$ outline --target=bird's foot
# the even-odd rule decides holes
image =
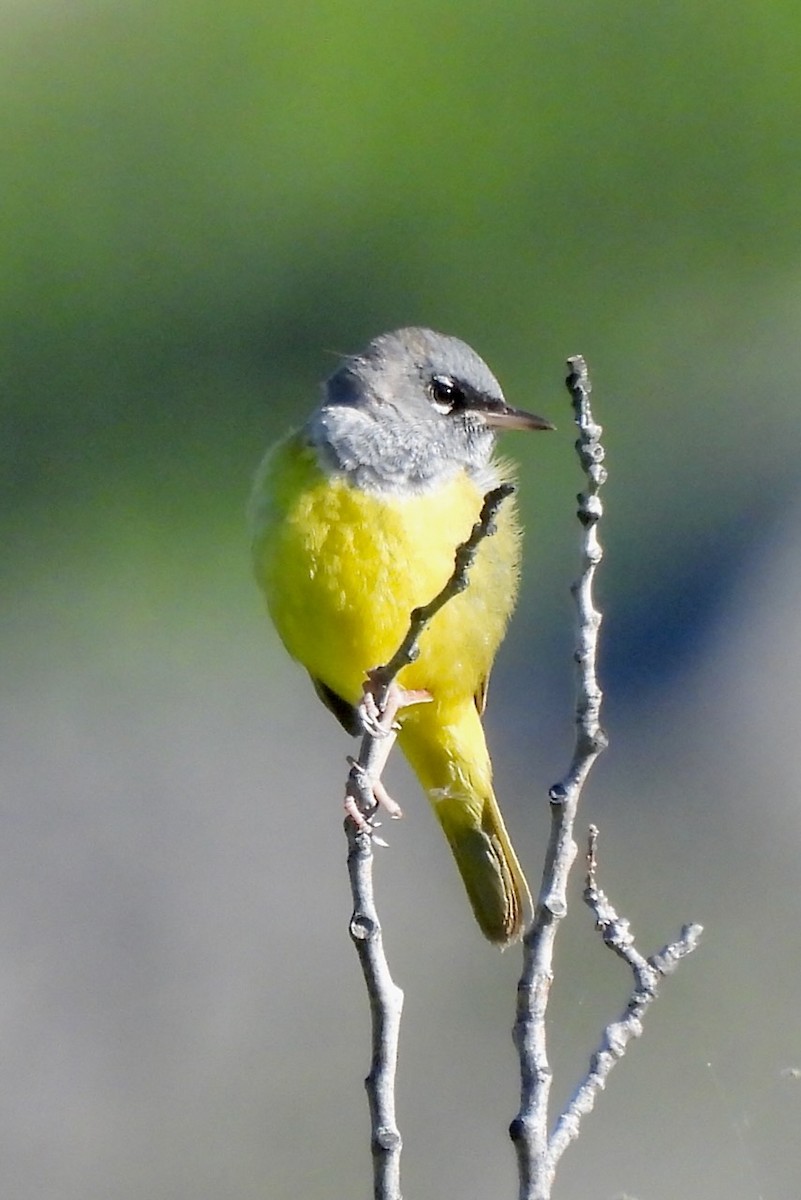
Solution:
[[[344,809],[347,817],[352,821],[356,828],[358,833],[367,833],[372,837],[376,826],[374,821],[375,811],[368,816],[363,813],[355,796],[348,789],[345,796]]]
[[[364,694],[358,710],[361,722],[366,734],[375,739],[368,749],[365,763],[350,757],[351,773],[346,790],[345,811],[360,833],[367,833],[378,845],[387,845],[375,832],[377,825],[375,815],[381,808],[391,819],[400,819],[403,814],[400,805],[391,797],[380,778],[400,727],[396,720],[398,712],[409,705],[432,701],[430,693],[421,689],[411,691],[394,681],[387,687],[380,678],[378,670],[368,672],[364,685]]]
[[[391,819],[397,820],[402,818],[403,812],[401,807],[389,794],[384,784],[380,779],[373,780],[373,793],[378,806],[384,810]]]
[[[411,705],[433,701],[431,694],[423,689],[410,690],[395,681],[386,686],[378,679],[376,670],[370,670],[367,674],[363,687],[363,697],[358,709],[360,719],[366,732],[375,737],[384,738],[397,729],[396,718],[400,710]]]
[[[349,755],[348,759],[351,769],[351,776],[347,786],[344,806],[346,814],[352,819],[359,832],[367,832],[380,844],[385,844],[381,838],[375,837],[374,831],[380,824],[375,820],[378,810],[382,809],[394,821],[404,816],[401,807],[390,795],[380,778],[380,774],[368,773],[357,760]],[[375,806],[366,815],[363,808],[365,794],[371,796]],[[383,764],[377,764],[382,769]]]

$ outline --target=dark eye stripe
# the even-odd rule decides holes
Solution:
[[[463,391],[455,381],[448,376],[439,375],[433,377],[431,383],[431,393],[434,403],[445,410],[449,411],[464,404],[466,399]]]

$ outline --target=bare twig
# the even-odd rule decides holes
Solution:
[[[567,360],[570,370],[567,380],[579,433],[576,449],[587,480],[587,490],[579,495],[578,517],[582,527],[582,573],[572,589],[578,612],[579,628],[575,659],[577,666],[576,736],[572,761],[564,778],[550,789],[551,829],[541,886],[533,921],[523,940],[524,966],[518,986],[517,1012],[513,1035],[521,1066],[521,1106],[509,1129],[517,1153],[520,1200],[548,1200],[557,1163],[550,1148],[548,1106],[552,1074],[547,1055],[545,1019],[552,976],[553,947],[558,923],[567,913],[566,891],[569,872],[578,851],[572,833],[581,790],[597,756],[606,747],[606,738],[598,720],[602,695],[596,676],[597,639],[602,616],[594,607],[592,589],[595,570],[603,555],[595,527],[603,512],[599,492],[606,478],[600,427],[593,421],[589,399],[591,387],[584,359],[579,356]]]
[[[373,683],[380,683],[385,692],[403,667],[415,661],[419,655],[419,638],[432,619],[448,601],[467,588],[469,581],[469,572],[474,562],[480,543],[495,532],[495,519],[503,501],[516,490],[512,483],[504,483],[489,491],[485,496],[480,514],[467,540],[456,548],[454,569],[448,581],[437,595],[425,605],[414,609],[411,614],[409,628],[398,649],[387,664],[371,672]]]
[[[628,919],[619,916],[602,890],[598,887],[596,878],[598,829],[592,824],[588,832],[587,873],[584,899],[595,915],[597,928],[601,933],[605,944],[629,966],[634,978],[634,985],[625,1009],[619,1018],[604,1029],[599,1047],[592,1056],[588,1072],[558,1120],[551,1139],[550,1152],[557,1162],[567,1146],[577,1135],[581,1117],[592,1110],[598,1093],[604,1086],[612,1068],[625,1052],[629,1042],[641,1034],[644,1015],[657,996],[657,990],[662,977],[673,972],[681,959],[693,951],[698,944],[702,931],[698,923],[684,926],[678,939],[647,959],[636,948]]]
[[[380,923],[375,905],[372,874],[373,853],[370,834],[359,830],[350,818],[345,823],[348,842],[348,869],[354,906],[349,932],[358,954],[367,988],[371,1014],[372,1047],[370,1071],[365,1081],[371,1120],[371,1144],[375,1200],[401,1200],[400,1181],[400,1158],[402,1143],[395,1112],[395,1081],[399,1035],[404,995],[392,978],[384,950]]]
[[[590,384],[583,358],[570,358],[568,382],[579,432],[577,450],[587,481],[586,491],[579,495],[578,517],[583,528],[581,576],[572,589],[578,612],[576,739],[572,761],[565,777],[550,789],[552,827],[534,922],[524,938],[524,969],[518,988],[517,1016],[513,1033],[521,1064],[521,1107],[509,1130],[518,1155],[520,1200],[549,1200],[557,1165],[569,1143],[578,1136],[581,1117],[591,1110],[615,1062],[623,1056],[630,1040],[641,1033],[643,1016],[655,998],[659,981],[696,947],[702,931],[699,925],[685,925],[678,939],[647,959],[636,949],[626,918],[620,918],[596,883],[597,828],[589,829],[585,901],[594,913],[605,943],[630,966],[635,982],[624,1014],[606,1027],[584,1078],[550,1132],[548,1103],[552,1075],[547,1056],[545,1019],[552,976],[553,946],[558,924],[567,912],[566,885],[577,851],[572,832],[582,788],[594,761],[607,744],[599,719],[602,695],[596,677],[597,638],[602,615],[594,608],[592,588],[595,569],[602,556],[596,528],[603,511],[598,493],[606,478],[599,426],[594,423],[589,402]]]
[[[401,1200],[400,1183],[401,1136],[396,1121],[394,1088],[403,993],[391,977],[383,945],[381,927],[374,899],[372,871],[374,837],[369,826],[360,826],[349,816],[344,823],[348,841],[348,868],[354,909],[348,929],[359,957],[369,997],[372,1026],[372,1054],[370,1071],[365,1081],[371,1118],[374,1189],[374,1200]],[[389,663],[370,672],[379,709],[400,669],[417,659],[419,637],[437,612],[452,598],[468,587],[468,577],[481,541],[495,532],[495,519],[503,500],[515,490],[511,484],[504,484],[486,493],[480,515],[468,539],[456,549],[453,573],[439,594],[425,605],[412,611],[408,632]],[[386,758],[394,736],[392,732],[381,736],[365,731],[358,756],[352,762],[346,790],[362,815],[369,819],[377,808],[372,782]]]

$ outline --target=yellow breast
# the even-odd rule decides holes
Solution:
[[[422,494],[373,494],[356,489],[342,477],[326,475],[317,465],[315,454],[294,435],[280,443],[265,460],[256,484],[252,506],[255,572],[280,637],[290,653],[315,677],[353,705],[359,701],[366,671],[391,657],[408,627],[411,610],[435,596],[452,573],[456,546],[466,539],[479,514],[484,494],[464,471],[438,489]],[[419,659],[401,672],[400,680],[408,687],[429,689],[441,708],[473,696],[487,677],[515,600],[518,580],[520,534],[513,497],[502,505],[495,535],[481,543],[467,590],[446,604],[421,638]]]

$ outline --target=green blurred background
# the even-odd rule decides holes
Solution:
[[[574,460],[563,359],[579,351],[589,359],[608,451],[603,671],[611,746],[592,779],[584,814],[601,825],[601,881],[651,951],[691,918],[708,927],[702,950],[681,968],[564,1163],[557,1196],[782,1200],[798,1195],[801,1044],[798,741],[799,614],[798,325],[801,308],[801,18],[796,4],[572,2],[308,4],[27,0],[0,9],[2,187],[2,750],[0,1179],[8,1197],[115,1200],[367,1196],[367,1007],[346,929],[349,909],[340,808],[346,742],[272,634],[250,577],[243,507],[262,447],[308,411],[338,355],[399,324],[425,324],[465,338],[491,363],[511,402],[554,418],[558,434],[505,443],[519,461],[528,538],[522,603],[494,677],[488,725],[503,808],[534,882],[547,828],[546,787],[564,771],[572,743],[571,580],[578,566]],[[496,954],[477,935],[442,839],[399,762],[392,783],[407,812],[378,863],[379,896],[393,971],[408,993],[398,1094],[409,1196],[514,1196],[514,1159],[504,1131],[518,1103],[510,1029],[519,954]],[[550,1027],[558,1099],[568,1094],[603,1026],[623,1006],[630,982],[593,933],[577,886],[559,951]]]

